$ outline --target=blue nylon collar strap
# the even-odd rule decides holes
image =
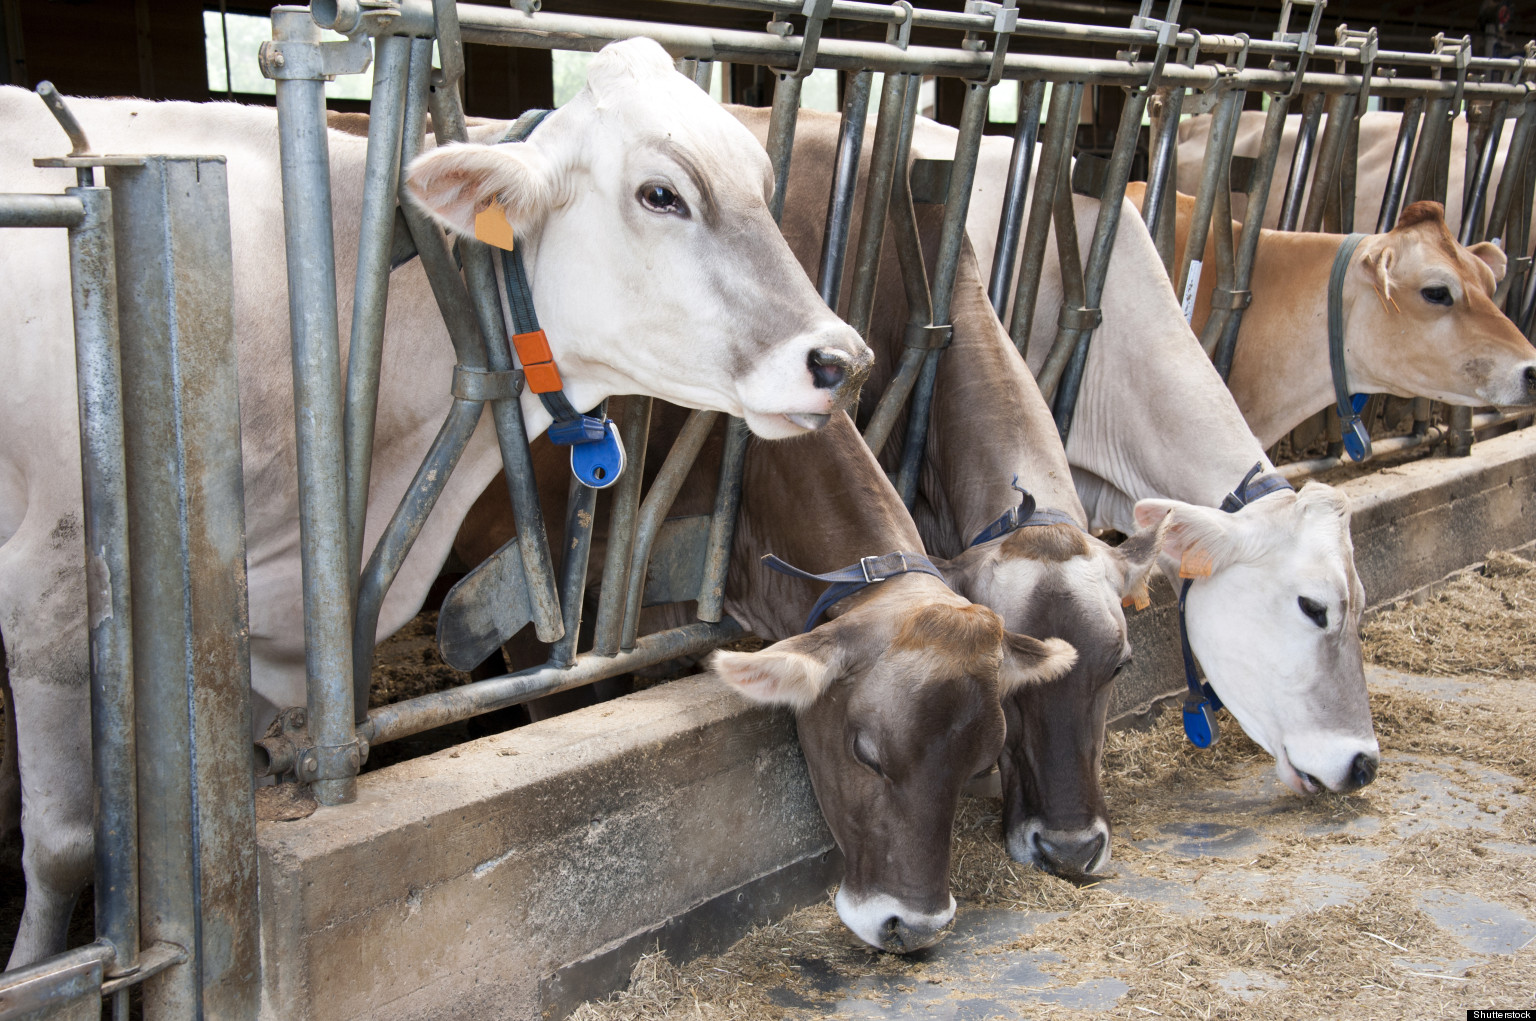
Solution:
[[[1018,505],[1009,509],[985,528],[966,547],[972,548],[1009,534],[1021,528],[1058,524],[1069,524],[1080,528],[1079,523],[1063,512],[1054,509],[1038,507],[1032,494],[1017,485],[1018,478],[1016,474],[1009,486],[1022,495]]]
[[[553,444],[571,447],[571,467],[578,480],[592,488],[606,488],[618,480],[626,464],[625,452],[613,422],[604,414],[590,415],[579,413],[567,398],[538,320],[520,246],[501,249],[502,269],[513,337],[513,346],[530,387],[554,421],[545,433]],[[524,141],[551,111],[531,109],[516,120],[499,142],[506,143]]]
[[[841,599],[894,576],[907,573],[926,573],[943,580],[943,576],[928,558],[920,554],[896,551],[885,555],[863,557],[857,563],[828,573],[816,574],[794,567],[771,553],[762,557],[762,563],[771,569],[783,574],[808,580],[832,582],[813,606],[803,628],[804,633],[811,631],[830,607]]]
[[[1343,423],[1343,439],[1345,450],[1353,461],[1360,462],[1371,455],[1371,442],[1369,433],[1360,418],[1369,394],[1350,394],[1345,363],[1342,294],[1343,284],[1351,260],[1359,244],[1367,235],[1353,232],[1345,238],[1333,262],[1328,288],[1327,321],[1330,365],[1336,400],[1336,410]]]
[[[1193,579],[1186,579],[1180,587],[1178,602],[1179,633],[1187,690],[1182,712],[1184,731],[1189,741],[1200,749],[1209,748],[1219,740],[1220,732],[1213,714],[1222,708],[1221,700],[1209,683],[1200,679],[1188,635],[1186,616],[1186,601]],[[1228,513],[1236,513],[1254,501],[1276,492],[1293,490],[1288,480],[1277,474],[1262,473],[1262,463],[1255,463],[1236,488],[1223,499],[1219,509]]]

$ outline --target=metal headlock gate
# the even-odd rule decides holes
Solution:
[[[423,149],[427,113],[439,144],[468,137],[460,96],[464,43],[589,51],[631,35],[655,38],[702,85],[716,61],[766,66],[776,79],[768,144],[781,214],[803,81],[818,67],[847,73],[819,278],[821,296],[835,308],[852,247],[846,319],[867,334],[881,249],[891,231],[911,312],[904,354],[864,433],[878,451],[907,414],[896,487],[912,503],[991,89],[1017,81],[1019,108],[989,296],[1001,316],[1017,266],[1010,334],[1026,350],[1053,224],[1066,294],[1040,380],[1063,437],[1069,432],[1147,101],[1160,92],[1150,134],[1145,217],[1180,293],[1215,220],[1219,301],[1201,340],[1224,373],[1229,368],[1286,113],[1299,102],[1304,126],[1282,202],[1284,227],[1352,229],[1356,119],[1370,95],[1407,101],[1378,230],[1389,227],[1405,201],[1444,197],[1450,120],[1465,106],[1474,113],[1461,241],[1501,235],[1516,258],[1498,296],[1529,336],[1536,307],[1530,257],[1534,53],[1522,59],[1473,59],[1466,40],[1419,53],[1380,51],[1374,33],[1340,30],[1334,46],[1318,42],[1323,2],[1304,2],[1306,27],[1293,31],[1289,2],[1270,41],[1180,28],[1178,0],[1155,18],[1148,0],[1126,29],[1019,19],[1015,0],[971,0],[962,14],[846,0],[726,0],[700,4],[763,11],[772,17],[762,33],[548,13],[526,0],[509,9],[434,0],[318,0],[309,7],[276,7],[261,66],[276,83],[285,213],[301,501],[307,695],[256,748],[256,773],[306,782],[322,805],[349,802],[372,745],[715,646],[741,632],[722,607],[748,432],[730,420],[713,513],[704,526],[670,527],[666,514],[719,414],[693,411],[648,493],[640,492],[652,398],[616,397],[609,406],[632,462],[614,490],[592,648],[577,650],[597,491],[573,485],[560,561],[549,550],[489,250],[476,240],[448,243],[400,193],[400,169]],[[0,1017],[93,1017],[104,995],[127,1017],[127,986],[143,982],[146,1018],[254,1016],[259,995],[251,773],[245,766],[250,714],[239,442],[233,372],[228,204],[221,157],[97,156],[58,98],[41,88],[71,137],[71,156],[41,164],[78,169],[80,185],[61,195],[0,195],[0,227],[67,228],[74,285],[87,544],[126,585],[89,588],[96,783],[96,943],[0,978]],[[469,666],[529,623],[552,650],[544,666],[369,710],[367,696],[380,606],[488,404],[504,464],[518,536],[460,583],[443,606],[439,636],[451,662]],[[406,497],[365,562],[362,542],[391,258],[404,246],[418,253],[456,352],[451,408]],[[323,86],[332,76],[365,71],[374,78],[347,378],[342,381]],[[907,169],[923,77],[960,79],[965,95],[954,162],[925,168],[922,196]],[[1215,110],[1186,254],[1173,263],[1174,155],[1180,114]],[[1084,89],[1116,86],[1127,92],[1109,159],[1072,161]],[[1248,92],[1268,95],[1264,143],[1252,166],[1230,159],[1238,116]],[[860,236],[849,237],[875,73],[883,73]],[[641,605],[697,599],[695,623],[640,636]],[[1095,42],[1124,47],[1113,61],[1027,52],[1021,40]],[[936,260],[926,265],[912,207],[921,200],[945,205]],[[133,468],[167,434],[180,436],[179,475]],[[1078,252],[1072,193],[1102,200],[1089,252]],[[830,18],[886,26],[884,42],[828,37]],[[1245,171],[1249,209],[1239,238],[1232,235],[1230,189]],[[1501,135],[1515,118],[1505,172],[1486,201]],[[913,45],[913,28],[957,33],[950,46]],[[207,285],[191,296],[173,282],[195,270]],[[1451,430],[1471,442],[1465,414]]]

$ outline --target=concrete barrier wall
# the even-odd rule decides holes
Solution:
[[[749,705],[707,678],[692,678],[363,776],[356,805],[321,809],[305,820],[259,826],[265,1017],[278,1020],[559,1017],[581,999],[622,985],[637,954],[658,944],[683,957],[725,945],[744,929],[823,897],[840,864],[818,810],[788,716]],[[1479,443],[1469,459],[1420,461],[1343,484],[1352,501],[1357,562],[1371,605],[1394,601],[1483,558],[1490,549],[1518,547],[1536,538],[1536,429]],[[1165,586],[1153,607],[1131,618],[1135,663],[1119,679],[1113,713],[1123,720],[1183,686],[1171,593]]]

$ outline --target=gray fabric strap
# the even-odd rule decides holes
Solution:
[[[1329,279],[1327,315],[1329,354],[1333,385],[1340,416],[1347,420],[1353,415],[1351,394],[1349,390],[1345,363],[1342,296],[1343,283],[1355,250],[1366,235],[1362,233],[1352,233],[1345,238],[1334,261]]]

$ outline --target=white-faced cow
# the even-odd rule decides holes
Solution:
[[[826,310],[776,230],[765,201],[772,183],[769,165],[757,141],[674,69],[660,46],[640,39],[611,46],[593,62],[586,89],[518,145],[449,148],[415,167],[416,194],[446,222],[462,229],[464,212],[500,200],[522,232],[533,293],[571,401],[584,410],[611,393],[644,392],[741,415],[764,436],[783,437],[820,423],[850,398],[870,354],[856,335]],[[0,620],[19,727],[27,900],[11,966],[24,965],[62,948],[70,907],[89,876],[91,812],[84,557],[76,539],[82,505],[67,258],[62,231],[17,231],[0,246],[1,369],[7,381],[0,416]],[[295,448],[277,131],[272,109],[234,105],[75,100],[70,104],[98,151],[225,155],[231,202],[256,728],[261,733],[278,707],[302,703],[305,691]],[[452,350],[420,267],[411,263],[392,280],[365,549],[376,541],[448,409]],[[387,636],[414,615],[442,564],[464,512],[494,474],[500,461],[486,417],[384,604],[378,634]],[[36,95],[0,87],[0,191],[55,192],[72,182],[65,172],[33,169],[32,158],[57,154],[65,139]],[[335,131],[329,140],[338,249],[347,251],[358,231],[365,144]],[[341,315],[349,316],[354,263],[343,256],[338,267]],[[527,393],[523,413],[535,433],[550,420]]]
[[[1234,514],[1216,510],[1256,463],[1269,472],[1273,468],[1182,316],[1143,222],[1129,203],[1124,203],[1102,298],[1103,322],[1093,337],[1066,454],[1091,527],[1130,531],[1168,517],[1164,571],[1195,575],[1188,599],[1189,638],[1206,676],[1246,732],[1276,758],[1278,775],[1297,791],[1351,790],[1373,779],[1379,755],[1369,713],[1358,628],[1365,598],[1354,567],[1346,501],[1335,489],[1319,484],[1263,496]],[[1011,146],[1006,138],[984,138],[967,224],[984,275],[990,268]],[[1037,372],[1054,338],[1063,289],[1053,234],[1050,240],[1028,352],[1028,364]],[[924,122],[914,137],[914,152],[937,158],[953,153],[955,132]],[[1074,196],[1080,251],[1086,256],[1099,209],[1098,200]]]
[[[1491,242],[1462,247],[1449,233],[1438,202],[1410,204],[1391,232],[1365,237],[1356,248],[1342,290],[1345,366],[1351,392],[1423,396],[1460,404],[1514,406],[1536,403],[1536,350],[1494,303],[1492,295],[1507,266],[1504,253]],[[1343,238],[1335,234],[1263,230],[1256,250],[1251,287],[1254,300],[1242,317],[1228,386],[1250,427],[1262,444],[1270,446],[1312,413],[1335,402],[1327,334],[1328,280]],[[1193,327],[1198,333],[1208,318],[1215,274],[1202,275],[1194,308]],[[1182,253],[1193,214],[1194,198],[1179,194],[1176,251]],[[1144,185],[1127,189],[1132,201],[1140,205]],[[1214,259],[1214,242],[1211,238],[1204,258]]]

